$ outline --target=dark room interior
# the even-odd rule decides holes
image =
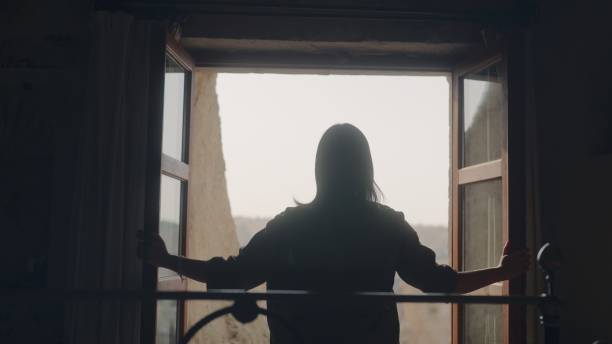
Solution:
[[[396,341],[346,333],[359,326],[338,319],[334,331],[322,325],[313,330],[280,317],[283,302],[354,306],[363,302],[419,302],[452,303],[447,344],[553,344],[612,343],[612,87],[612,27],[608,24],[612,13],[605,1],[495,0],[450,1],[348,0],[167,0],[24,0],[3,2],[0,12],[0,143],[0,226],[3,236],[0,252],[0,343],[182,343],[193,334],[192,343],[400,343]],[[219,106],[215,89],[217,72],[245,73],[446,75],[450,84],[449,135],[449,272],[495,267],[468,263],[489,247],[496,259],[528,250],[530,265],[526,272],[506,278],[488,279],[486,285],[503,280],[494,288],[441,288],[413,283],[426,294],[395,296],[384,288],[318,290],[269,279],[247,284],[216,283],[217,269],[198,279],[196,259],[216,264],[216,258],[237,255],[239,249],[227,199],[224,158],[221,150]],[[474,116],[484,127],[465,124],[470,81],[489,85],[489,93]],[[139,236],[162,238],[170,254],[194,259],[151,264],[149,241]],[[178,122],[171,124],[165,100],[171,74],[180,79]],[[176,224],[168,225],[160,219],[166,192],[176,192]],[[501,235],[494,244],[475,241],[478,226],[497,226]],[[198,320],[223,308],[222,318],[198,327]],[[489,210],[474,210],[483,194]],[[170,125],[176,125],[172,148],[167,138]],[[369,261],[358,258],[356,268],[368,268]],[[255,269],[237,274],[246,279]],[[336,273],[330,280],[345,278]]]

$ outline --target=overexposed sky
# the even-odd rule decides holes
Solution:
[[[219,73],[217,83],[223,144],[229,195],[233,215],[270,217],[295,204],[293,200],[308,202],[315,195],[314,162],[318,141],[325,130],[333,124],[347,122],[359,127],[368,138],[373,156],[375,179],[385,195],[384,203],[405,213],[407,220],[414,224],[448,224],[449,142],[449,85],[446,76],[382,76]]]

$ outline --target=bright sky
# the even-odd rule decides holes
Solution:
[[[239,74],[219,73],[217,84],[228,189],[233,215],[270,217],[295,204],[293,200],[309,202],[315,194],[314,161],[318,142],[325,129],[336,123],[348,122],[360,128],[368,138],[373,156],[375,179],[385,195],[384,203],[404,213],[408,221],[414,224],[448,224],[449,141],[449,85],[446,76],[385,76],[269,74]]]

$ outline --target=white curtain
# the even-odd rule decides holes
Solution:
[[[142,289],[142,263],[136,256],[136,232],[144,228],[147,167],[147,146],[150,141],[148,129],[152,114],[157,113],[153,105],[158,103],[159,87],[164,85],[153,79],[163,77],[163,64],[165,32],[161,23],[136,19],[129,14],[100,12],[94,15],[87,86],[87,110],[82,119],[79,143],[78,166],[74,211],[74,248],[69,286],[79,289]],[[139,343],[141,314],[139,301],[80,301],[72,304],[68,311],[67,329],[68,341],[72,343]]]

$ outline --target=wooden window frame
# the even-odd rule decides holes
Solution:
[[[452,144],[451,164],[452,168],[451,177],[451,207],[452,211],[451,222],[451,252],[452,266],[457,270],[462,270],[462,260],[463,234],[462,229],[461,204],[462,186],[475,183],[501,179],[503,189],[505,180],[507,156],[503,153],[505,146],[502,142],[502,152],[499,159],[465,167],[462,167],[463,153],[462,144],[463,128],[462,124],[463,90],[461,83],[464,76],[470,73],[479,71],[498,63],[502,62],[502,70],[505,70],[503,54],[493,54],[472,63],[467,63],[456,68],[452,74],[451,140]],[[452,344],[458,344],[463,343],[463,324],[462,313],[463,305],[452,304]],[[507,240],[507,203],[504,196],[506,194],[502,189],[502,225],[503,241]],[[502,131],[507,132],[506,117],[505,110],[502,116]],[[502,78],[502,87],[505,91],[505,74]],[[502,287],[502,295],[506,294],[504,285]],[[508,107],[504,98],[503,109]],[[504,318],[504,328],[507,327],[507,322]],[[501,139],[505,141],[505,136]]]
[[[165,175],[181,182],[181,189],[179,233],[179,255],[187,256],[187,218],[189,179],[189,164],[190,122],[193,105],[194,94],[194,81],[193,74],[195,66],[193,60],[185,50],[171,36],[166,35],[166,44],[165,59],[170,58],[185,70],[185,86],[189,86],[184,89],[182,148],[181,159],[179,160],[160,151],[161,158],[160,163],[160,176]],[[188,286],[187,281],[183,276],[178,275],[160,279],[156,277],[156,289],[164,291],[186,291]],[[186,301],[177,300],[177,310],[178,314],[177,325],[177,330],[178,338],[184,334],[185,320],[187,309]]]
[[[524,90],[524,48],[523,37],[519,35],[510,35],[504,39],[503,44],[492,52],[470,62],[458,66],[452,71],[451,98],[451,220],[450,226],[451,236],[451,249],[450,254],[453,267],[458,270],[462,269],[461,187],[468,184],[501,179],[502,187],[502,241],[510,241],[510,251],[526,247],[525,231],[526,225],[525,214],[525,137],[524,128],[526,108]],[[461,80],[467,73],[480,71],[496,63],[502,63],[502,91],[504,95],[502,122],[503,133],[500,159],[462,168],[462,93]],[[522,343],[527,339],[524,321],[525,307],[520,305],[503,305],[503,343],[508,344]],[[452,304],[452,344],[462,344],[462,305]],[[525,282],[524,276],[502,283],[502,295],[524,294]]]
[[[459,209],[460,185],[502,178],[503,226],[504,240],[510,240],[514,248],[525,247],[525,168],[524,118],[526,105],[524,91],[524,39],[520,33],[514,33],[505,38],[503,47],[498,49],[496,54],[490,54],[488,58],[480,59],[477,63],[467,64],[452,70],[444,69],[440,72],[451,72],[451,185],[450,190],[451,208],[450,227],[450,255],[453,267],[461,269],[459,245],[461,239]],[[504,134],[501,159],[460,169],[458,168],[461,155],[458,132],[459,88],[457,75],[476,70],[492,64],[494,60],[502,58],[504,62],[504,91],[505,96],[504,127]],[[156,103],[153,110],[155,119],[149,126],[152,137],[160,136],[149,151],[150,166],[157,164],[166,175],[188,182],[189,176],[188,160],[180,161],[161,154],[161,118],[157,118],[164,105]],[[504,343],[517,344],[525,341],[524,314],[524,305],[504,306],[504,321],[512,327],[505,326]],[[195,63],[188,53],[172,38],[168,37],[165,43],[165,52],[186,69],[193,71]],[[156,210],[159,216],[159,205],[155,200],[155,195],[159,200],[159,183],[160,173],[157,169],[157,191],[152,186],[150,170],[147,179],[147,187],[151,189],[152,200],[147,208],[148,219],[156,217],[150,214]],[[458,305],[452,305],[452,343],[461,344],[460,309]],[[510,295],[524,293],[524,278],[519,278],[503,284],[503,292]],[[143,325],[142,343],[151,343],[154,338],[155,327],[147,327]],[[155,307],[148,313],[149,308],[143,307],[143,319],[150,319],[151,315],[155,318]],[[188,158],[189,136],[184,133],[184,156]],[[191,94],[188,103],[191,109],[193,106],[194,81],[191,77]],[[145,284],[150,286],[151,279],[145,268]],[[153,87],[159,88],[158,81],[154,81]],[[398,65],[398,70],[410,69]],[[156,269],[153,280],[157,283]],[[508,156],[513,157],[510,165]],[[188,121],[183,128],[189,128]],[[182,331],[185,324],[179,324]],[[183,320],[186,310],[184,306],[183,311]],[[391,69],[387,64],[384,69]],[[152,151],[158,153],[156,158]],[[187,192],[183,192],[185,199]],[[163,79],[163,73],[159,76]],[[186,244],[184,248],[186,254]]]

